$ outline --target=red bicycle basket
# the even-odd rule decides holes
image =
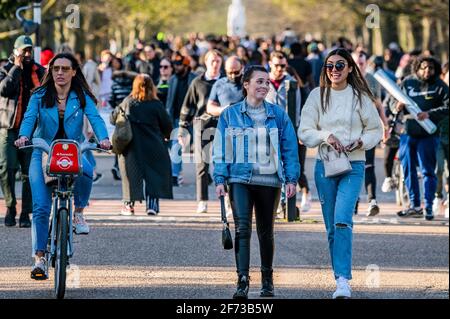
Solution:
[[[59,175],[78,175],[82,173],[81,158],[79,147],[77,143],[68,141],[63,141],[59,142],[55,142],[51,147],[49,158],[50,158],[49,162],[47,167],[48,175],[52,176]]]

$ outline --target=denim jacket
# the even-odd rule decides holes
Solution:
[[[252,137],[255,133],[253,126],[253,122],[247,112],[247,99],[228,107],[221,113],[215,135],[213,146],[214,180],[216,185],[223,184],[230,178],[241,180],[244,183],[249,183],[251,179],[254,160],[251,153],[255,148],[252,142]],[[280,107],[274,104],[264,101],[264,107],[266,111],[267,117],[265,125],[267,133],[269,137],[271,150],[275,151],[274,156],[276,163],[276,172],[282,183],[289,183],[296,184],[299,177],[300,167],[298,156],[298,141],[292,124],[286,112]]]
[[[50,108],[43,107],[43,98],[45,91],[44,90],[33,93],[31,97],[19,131],[19,136],[25,136],[29,138],[34,137],[38,137],[43,139],[50,144],[56,135],[59,127],[58,109],[56,105]],[[67,138],[81,142],[84,140],[83,129],[83,115],[86,115],[93,128],[95,134],[99,141],[108,138],[108,134],[105,123],[99,114],[94,102],[89,96],[85,94],[86,103],[84,111],[82,108],[75,92],[71,91],[66,102],[66,107],[64,115],[64,128]]]

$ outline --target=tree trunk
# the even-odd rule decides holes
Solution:
[[[423,36],[422,39],[422,50],[425,50],[430,49],[430,38],[431,26],[431,22],[429,18],[425,17],[423,17],[421,22],[422,24],[422,31]]]

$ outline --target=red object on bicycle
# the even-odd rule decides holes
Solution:
[[[78,143],[71,141],[55,141],[51,146],[49,163],[47,165],[47,172],[49,176],[68,175],[78,175],[82,173],[81,156],[79,147]]]

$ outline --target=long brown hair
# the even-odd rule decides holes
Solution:
[[[353,94],[357,96],[360,106],[362,102],[362,95],[365,95],[375,102],[375,98],[369,88],[367,83],[362,74],[359,68],[348,51],[340,48],[330,51],[324,61],[324,66],[321,72],[320,79],[320,91],[322,112],[325,113],[328,109],[330,94],[331,82],[327,75],[325,66],[329,57],[334,55],[338,55],[345,59],[347,63],[349,68],[352,68],[352,72],[348,73],[347,83],[351,85],[353,92]]]
[[[132,91],[130,94],[133,98],[139,101],[146,101],[158,99],[157,96],[157,90],[150,76],[146,74],[141,73],[135,77],[132,87]]]
[[[33,90],[33,93],[45,90],[45,93],[43,99],[43,107],[48,108],[54,107],[56,103],[56,99],[57,95],[55,84],[53,77],[52,70],[54,63],[57,59],[67,59],[71,61],[71,68],[77,72],[71,81],[70,90],[75,92],[80,103],[81,108],[84,109],[86,105],[85,93],[97,104],[97,100],[91,90],[82,72],[79,64],[76,58],[70,53],[58,53],[51,59],[48,65],[48,69],[46,73],[42,82],[41,86]]]

